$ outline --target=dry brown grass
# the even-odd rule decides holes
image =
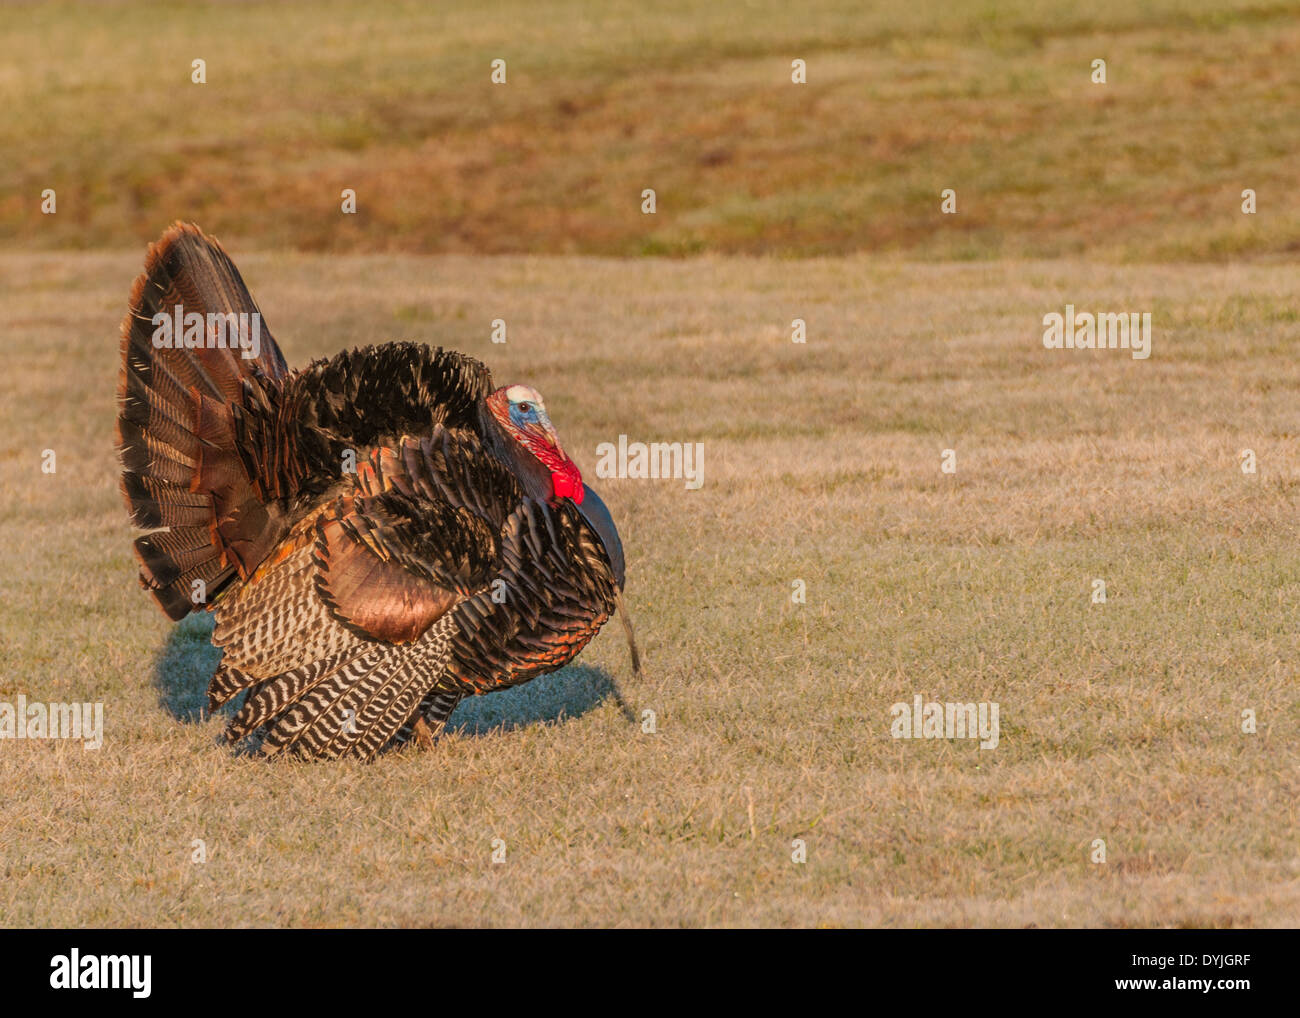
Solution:
[[[192,623],[174,634],[137,588],[111,448],[117,322],[142,254],[0,256],[0,417],[4,534],[0,546],[0,699],[103,700],[108,718],[104,747],[0,741],[7,797],[0,819],[0,916],[6,924],[1282,925],[1300,918],[1297,579],[1298,283],[1293,267],[1101,267],[1068,261],[933,266],[878,259],[623,261],[589,259],[252,256],[233,250],[292,363],[366,341],[415,338],[483,356],[501,379],[529,380],[543,391],[567,446],[590,475],[596,443],[617,438],[704,442],[706,483],[599,481],[629,547],[629,598],[649,667],[644,685],[631,683],[620,633],[605,632],[568,672],[461,707],[458,737],[369,766],[270,764],[235,758],[215,742],[221,722],[190,717],[213,659]],[[1155,311],[1153,358],[1044,351],[1040,318],[1069,301],[1082,308]],[[941,700],[999,701],[1001,745],[891,740],[889,706],[919,693]],[[608,695],[613,675],[635,708],[658,711],[658,735],[628,724]],[[1259,455],[1259,474],[1243,475],[1236,457],[1247,446]],[[493,317],[509,320],[507,346],[487,342]],[[808,345],[788,342],[792,317],[808,319]],[[1107,579],[1109,603],[1089,604],[1092,578]],[[1108,842],[1107,865],[1087,861],[1093,838]],[[940,473],[940,450],[957,449],[957,474]],[[58,474],[40,474],[43,448],[58,451]],[[1258,712],[1259,734],[1240,733],[1242,709]],[[793,838],[808,841],[807,865],[789,861]],[[790,603],[793,579],[808,581],[807,605]],[[192,839],[207,841],[209,862],[190,863]],[[507,863],[490,863],[491,839],[506,840]]]
[[[150,242],[173,217],[191,218],[247,247],[334,251],[816,254],[899,251],[930,259],[1089,256],[1146,261],[1295,257],[1300,198],[1293,180],[1300,100],[1300,20],[1293,5],[1269,0],[1053,0],[832,2],[612,2],[386,4],[382,15],[357,0],[272,5],[124,3],[10,5],[0,27],[0,102],[0,245],[102,249]],[[357,190],[359,215],[339,214],[341,189]],[[959,215],[938,213],[943,188],[957,189]],[[58,215],[39,213],[44,188],[59,192]],[[507,59],[508,85],[490,84],[489,64]],[[1258,215],[1239,212],[1244,188],[1259,192]],[[1109,61],[1105,87],[1088,80],[1094,58]],[[642,189],[658,191],[658,214],[640,214]],[[794,57],[808,61],[808,84],[789,82]],[[190,62],[207,60],[208,83],[190,84]]]

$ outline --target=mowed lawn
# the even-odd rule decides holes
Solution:
[[[197,715],[214,656],[193,620],[174,631],[137,587],[111,441],[118,323],[143,253],[0,255],[1,700],[103,701],[104,745],[0,741],[6,804],[0,812],[0,921],[7,925],[1219,925],[1293,925],[1300,916],[1300,683],[1299,282],[1292,266],[1107,267],[1070,261],[921,264],[879,258],[650,260],[234,254],[292,364],[363,342],[413,338],[483,357],[499,378],[540,388],[568,449],[614,510],[629,554],[628,596],[647,667],[635,682],[615,623],[568,670],[518,690],[465,703],[435,751],[392,754],[375,764],[266,762],[234,756],[218,741],[222,720]],[[1152,310],[1154,355],[1044,350],[1041,317],[1069,303],[1094,311]],[[1000,745],[891,739],[890,706],[914,697],[1000,704]],[[702,442],[705,483],[697,492],[674,480],[593,480],[597,443],[629,440]],[[616,683],[634,716],[657,712],[651,735],[617,706]],[[508,321],[507,344],[489,342],[491,319]],[[807,344],[790,342],[791,319],[807,320]],[[56,450],[57,473],[41,473],[42,450]],[[1105,579],[1107,603],[1091,604],[1094,579]],[[955,450],[956,473],[940,471],[943,450]],[[1257,473],[1242,473],[1243,449],[1254,450]],[[794,581],[806,581],[806,604],[791,603]]]

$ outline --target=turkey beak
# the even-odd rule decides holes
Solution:
[[[562,456],[564,455],[558,435],[548,416],[543,412],[539,412],[537,422],[526,425],[526,430],[531,434],[541,439],[556,450]]]

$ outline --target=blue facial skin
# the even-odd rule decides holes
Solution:
[[[517,402],[512,401],[509,405],[509,413],[511,421],[518,428],[522,429],[530,424],[538,424],[549,425],[549,420],[546,414],[540,410],[535,402],[526,400]]]

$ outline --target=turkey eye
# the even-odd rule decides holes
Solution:
[[[530,403],[522,403],[518,405],[519,412],[526,414],[530,412],[531,408]]]

